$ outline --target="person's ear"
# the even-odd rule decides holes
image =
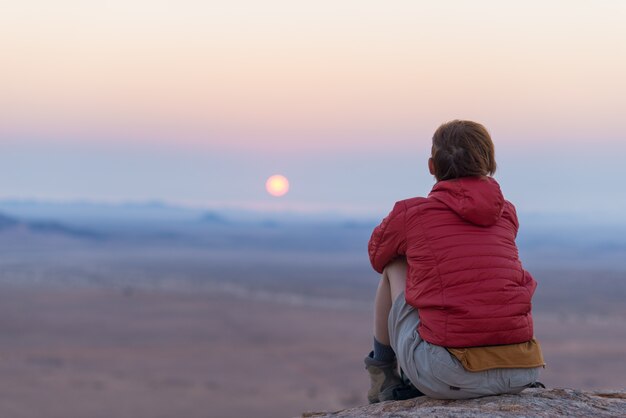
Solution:
[[[435,166],[433,158],[429,158],[428,162],[428,166],[430,174],[434,176],[435,174]]]

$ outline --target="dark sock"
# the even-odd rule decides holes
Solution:
[[[373,358],[376,360],[387,363],[394,361],[396,357],[395,353],[391,346],[385,345],[381,343],[374,337],[374,351]]]

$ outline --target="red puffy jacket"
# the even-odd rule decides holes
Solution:
[[[397,202],[391,212],[373,232],[368,248],[371,264],[380,274],[388,263],[398,256],[407,256],[408,272],[405,295],[407,303],[418,309],[420,320],[418,331],[423,339],[433,344],[446,347],[464,347],[498,345],[524,342],[533,338],[533,323],[531,313],[531,299],[537,283],[522,267],[515,242],[519,225],[514,206],[504,198],[497,182],[491,177],[465,177],[457,179],[438,182],[426,199],[419,197]]]

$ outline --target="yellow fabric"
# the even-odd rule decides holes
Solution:
[[[460,361],[464,368],[469,371],[475,372],[498,368],[531,368],[545,365],[540,346],[538,341],[534,338],[527,342],[516,344],[493,346],[488,346],[465,348],[448,348],[447,350]]]

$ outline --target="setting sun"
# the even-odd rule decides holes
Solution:
[[[285,195],[289,190],[289,182],[287,178],[281,175],[273,175],[267,179],[266,184],[266,189],[269,194],[273,196],[278,197]]]

